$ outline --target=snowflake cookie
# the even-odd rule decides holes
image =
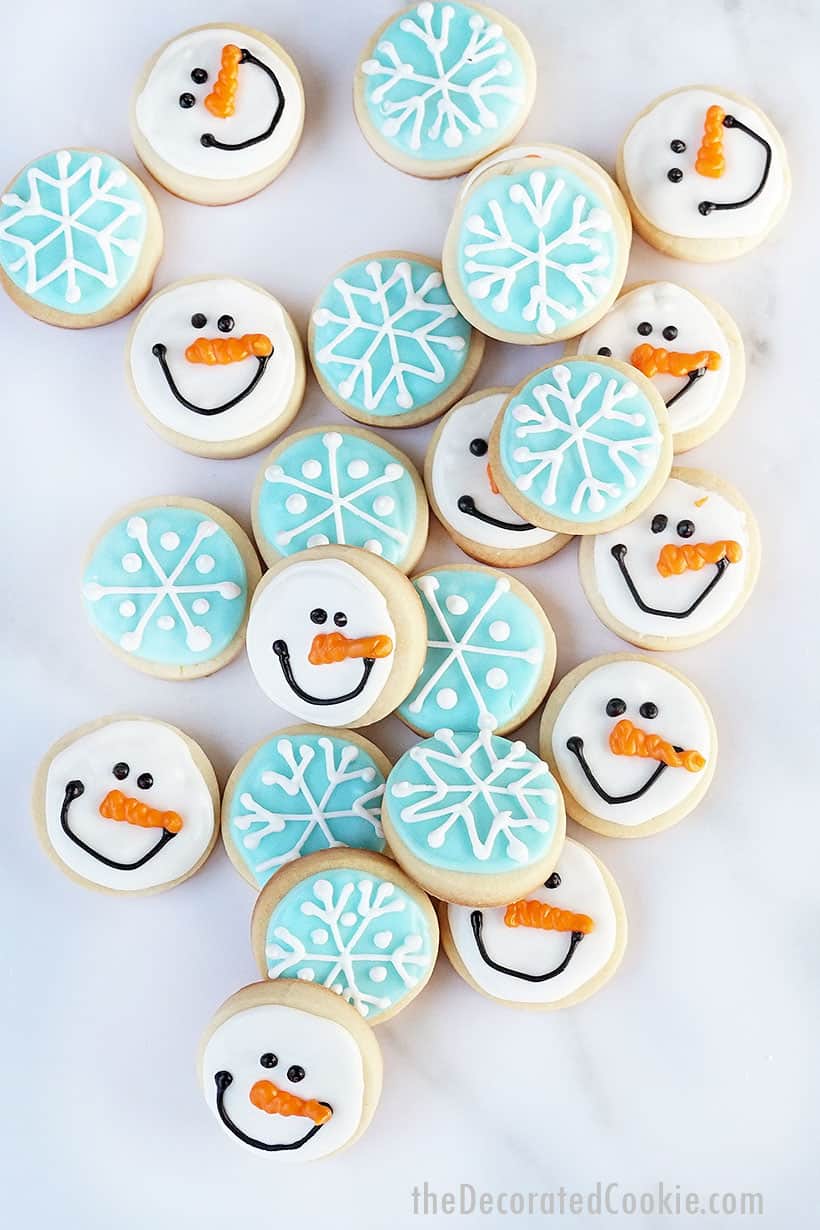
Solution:
[[[76,328],[102,324],[127,314],[148,292],[162,249],[162,228],[157,208],[147,189],[129,168],[108,153],[66,149],[44,155],[25,166],[0,197],[0,279],[11,297],[31,315],[46,322]]]
[[[252,943],[261,972],[271,979],[298,979],[327,987],[346,1000],[371,1022],[383,1021],[396,1014],[418,994],[431,975],[438,949],[439,935],[436,914],[427,896],[389,858],[365,851],[334,849],[308,855],[282,870],[268,882],[259,897],[252,919]]]
[[[268,564],[307,548],[333,543],[364,548],[408,572],[417,562],[427,538],[428,510],[423,485],[411,462],[403,453],[375,435],[358,427],[315,427],[288,436],[267,456],[254,491],[252,510],[255,539]]]
[[[367,424],[394,427],[422,424],[438,416],[461,396],[472,382],[483,352],[483,340],[459,313],[444,286],[439,263],[415,254],[392,252],[367,255],[343,267],[321,293],[312,311],[308,339],[309,354],[318,380],[325,394],[349,417]]]
[[[206,502],[177,497],[144,500],[120,512],[106,524],[92,547],[84,572],[82,591],[86,610],[93,627],[107,644],[137,669],[170,679],[192,678],[210,674],[231,660],[241,649],[250,596],[261,575],[258,562],[245,532],[225,513]]]
[[[324,730],[317,727],[297,727],[282,731],[256,746],[239,761],[226,786],[223,802],[223,836],[228,853],[240,873],[256,887],[262,887],[283,865],[315,851],[340,846],[382,851],[385,845],[381,821],[381,803],[390,763],[375,746],[353,732]]]
[[[370,40],[359,62],[354,85],[354,106],[363,133],[379,155],[402,171],[430,178],[452,176],[469,169],[489,153],[508,143],[522,126],[532,106],[535,89],[535,63],[530,47],[519,30],[507,17],[482,6],[458,2],[434,3],[424,0],[388,19]]]
[[[432,569],[413,579],[422,599],[427,620],[427,652],[423,670],[412,692],[397,711],[399,716],[421,735],[432,734],[446,723],[460,731],[490,728],[502,733],[520,726],[544,698],[555,664],[555,637],[540,604],[522,583],[489,569],[469,564]]]
[[[651,502],[668,476],[672,461],[671,434],[666,406],[651,382],[630,366],[603,357],[598,360],[566,359],[542,368],[511,393],[493,429],[490,444],[491,470],[504,496],[515,509],[532,522],[557,531],[582,534],[599,533],[632,520]]]
[[[401,756],[388,778],[382,817],[387,841],[393,854],[408,874],[437,898],[469,905],[501,905],[542,883],[552,871],[564,840],[565,824],[562,794],[547,766],[520,741],[511,742],[492,733],[487,726],[477,730],[458,732],[442,729]]]

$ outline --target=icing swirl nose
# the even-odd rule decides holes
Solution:
[[[594,929],[594,921],[587,915],[559,908],[537,900],[518,900],[507,906],[504,918],[505,925],[510,928],[521,926],[561,932],[579,932],[586,935]]]
[[[695,169],[698,174],[711,178],[719,178],[725,173],[725,162],[723,142],[725,111],[719,105],[712,105],[707,109],[702,140],[695,160]]]
[[[183,820],[175,811],[160,811],[135,798],[127,796],[120,790],[115,789],[108,792],[100,804],[99,813],[103,818],[126,823],[143,828],[162,828],[171,833],[179,833],[183,827]]]
[[[633,350],[629,363],[638,368],[648,379],[660,373],[681,377],[702,369],[713,371],[719,370],[721,363],[721,357],[719,353],[709,350],[703,350],[692,353],[669,351],[664,348],[656,348],[647,343],[642,343]]]
[[[228,118],[235,114],[239,67],[242,57],[242,50],[234,44],[227,44],[222,48],[220,69],[212,92],[205,97],[204,104],[208,111],[217,118]]]
[[[313,639],[308,657],[309,662],[314,665],[336,663],[349,659],[361,658],[372,659],[388,657],[393,650],[393,642],[389,636],[383,635],[355,638],[348,638],[342,632],[318,633]]]
[[[307,1100],[280,1088],[267,1079],[255,1082],[249,1093],[249,1099],[254,1106],[268,1114],[278,1114],[284,1116],[299,1116],[308,1118],[318,1125],[326,1123],[332,1116],[332,1108],[314,1099]]]
[[[683,575],[687,570],[698,571],[708,564],[717,564],[724,560],[730,563],[738,563],[742,558],[743,552],[740,543],[733,540],[719,540],[710,543],[682,544],[669,543],[664,545],[660,551],[656,567],[661,576],[667,578],[674,575]]]
[[[697,751],[690,749],[679,749],[658,735],[648,733],[634,726],[629,719],[624,718],[617,722],[609,735],[609,746],[613,754],[649,758],[659,761],[669,767],[682,767],[691,772],[697,772],[705,766],[705,758]]]
[[[273,347],[270,338],[264,334],[246,334],[240,337],[226,338],[199,338],[188,346],[185,352],[185,357],[189,363],[210,365],[225,365],[240,361],[250,357],[266,357],[272,353]]]

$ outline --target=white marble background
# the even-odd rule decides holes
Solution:
[[[244,657],[213,678],[177,686],[135,674],[99,646],[84,619],[77,586],[81,555],[100,522],[125,501],[169,491],[211,499],[245,522],[259,457],[220,464],[174,452],[145,427],[124,386],[123,348],[128,322],[78,334],[45,328],[1,301],[4,528],[4,807],[0,861],[3,1210],[10,1226],[85,1230],[294,1225],[363,1230],[413,1227],[410,1188],[426,1179],[439,1191],[465,1183],[496,1190],[587,1189],[600,1179],[638,1192],[659,1182],[697,1191],[762,1191],[766,1226],[807,1226],[816,1218],[818,939],[818,551],[817,242],[820,10],[808,0],[643,0],[639,2],[498,0],[532,40],[540,72],[537,101],[524,136],[575,146],[609,166],[628,120],[658,92],[693,81],[719,82],[755,98],[775,119],[791,151],[796,190],[786,222],[766,245],[731,266],[682,267],[635,242],[629,276],[678,278],[724,302],[739,322],[749,355],[748,389],[730,425],[686,460],[716,469],[741,488],[761,515],[766,556],[758,591],[739,621],[712,643],[671,657],[709,696],[721,734],[721,762],[708,801],[673,831],[635,843],[591,839],[621,882],[632,938],[620,974],[601,995],[561,1015],[518,1014],[472,994],[442,960],[427,992],[379,1033],[386,1061],[384,1098],[371,1131],[351,1152],[312,1169],[280,1170],[229,1146],[202,1104],[193,1061],[199,1032],[224,996],[256,976],[246,932],[253,895],[219,850],[201,875],[154,900],[115,900],[75,888],[40,855],[28,820],[28,786],[40,753],[66,729],[111,710],[143,711],[180,724],[205,744],[223,779],[246,746],[287,721],[257,690]],[[142,63],[165,38],[190,25],[229,18],[267,29],[289,47],[305,78],[308,118],[303,144],[283,179],[251,201],[212,212],[158,193],[168,239],[157,282],[219,270],[263,281],[286,302],[303,330],[314,293],[343,260],[380,247],[438,253],[457,183],[415,181],[380,163],[359,134],[350,105],[351,74],[361,44],[394,7],[388,0],[138,0],[44,0],[7,6],[0,83],[0,180],[38,152],[66,143],[102,146],[134,163],[127,127],[128,93]],[[518,575],[536,590],[557,630],[561,673],[588,656],[624,647],[593,618],[580,591],[574,549]],[[479,383],[514,382],[554,353],[488,343]],[[367,732],[395,755],[412,741],[396,718]],[[336,419],[311,379],[300,425]],[[423,565],[459,556],[435,527]],[[430,428],[402,434],[399,442],[420,462]],[[635,1217],[627,1225],[673,1224],[673,1217]]]

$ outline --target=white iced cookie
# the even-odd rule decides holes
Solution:
[[[616,530],[581,540],[579,560],[581,578],[588,600],[604,624],[625,639],[645,649],[660,650],[687,648],[713,637],[739,613],[750,595],[759,572],[760,550],[759,534],[754,514],[737,491],[718,477],[703,470],[676,468],[652,505],[631,523]]]
[[[228,458],[244,456],[267,446],[289,426],[300,407],[304,391],[305,367],[303,352],[293,321],[278,301],[263,288],[236,278],[213,276],[176,282],[151,298],[136,319],[127,346],[127,370],[132,390],[150,426],[168,442],[188,452],[207,457]]]
[[[562,788],[568,815],[582,825],[607,836],[636,837],[656,833],[679,821],[701,801],[713,777],[717,754],[717,736],[712,716],[704,698],[683,674],[651,659],[630,653],[596,657],[575,668],[559,683],[544,708],[540,736],[541,756],[549,763]]]
[[[492,908],[472,908],[451,904],[441,904],[442,943],[454,968],[474,989],[494,999],[517,1006],[549,1010],[571,1005],[587,998],[605,984],[618,968],[626,945],[627,921],[621,894],[609,871],[590,850],[570,838],[566,840],[554,871],[541,886],[508,905]]]
[[[650,282],[627,287],[605,317],[593,328],[567,344],[565,353],[613,357],[636,367],[655,383],[668,408],[675,454],[685,451],[711,437],[729,419],[742,393],[745,377],[744,347],[735,322],[719,304],[671,282]]]
[[[616,176],[629,206],[636,230],[646,241],[667,254],[688,260],[713,261],[737,257],[758,245],[781,218],[790,197],[790,173],[783,141],[767,116],[749,100],[712,86],[689,86],[658,97],[638,117],[627,132],[618,157]]]
[[[246,198],[266,186],[285,168],[299,144],[304,120],[304,97],[299,72],[285,49],[265,34],[252,28],[214,23],[189,30],[167,42],[146,66],[136,86],[131,113],[132,137],[139,157],[154,177],[168,190],[188,200],[209,205],[226,204]]]
[[[372,1030],[355,1009],[332,991],[297,979],[250,984],[227,999],[211,1022],[200,1045],[199,1070],[205,1100],[227,1134],[246,1148],[286,1164],[320,1159],[352,1144],[368,1126],[380,1098],[382,1078],[381,1052]]]
[[[333,727],[366,725],[386,716],[407,697],[423,666],[426,644],[426,622],[421,602],[411,582],[390,563],[364,549],[338,546],[319,546],[279,561],[265,575],[254,595],[247,632],[247,646],[251,667],[260,687],[272,701],[301,719]]]
[[[38,769],[33,791],[32,808],[38,837],[46,852],[69,877],[83,886],[120,893],[148,893],[170,888],[192,875],[208,858],[218,833],[219,791],[214,771],[201,748],[183,732],[161,721],[143,717],[113,717],[98,720],[69,732],[50,749]]]

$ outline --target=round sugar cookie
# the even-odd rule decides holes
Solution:
[[[106,717],[74,729],[55,743],[41,762],[34,782],[32,809],[37,835],[46,853],[70,879],[86,887],[114,893],[145,894],[172,888],[199,870],[211,853],[218,833],[219,789],[213,768],[199,745],[177,728],[158,720],[139,716]]]
[[[637,370],[612,358],[561,358],[536,372],[511,391],[491,431],[489,457],[492,476],[509,504],[532,523],[557,532],[583,535],[598,534],[633,520],[653,500],[668,477],[672,460],[672,441],[667,408],[653,384]]]
[[[565,355],[598,355],[634,365],[656,385],[669,411],[674,454],[682,453],[711,437],[725,424],[738,403],[745,382],[745,360],[742,340],[736,325],[726,310],[714,301],[671,282],[646,282],[627,287],[605,317],[587,333],[567,343]]]
[[[260,567],[253,547],[243,529],[223,511],[204,501],[175,496],[144,499],[117,512],[102,526],[89,551],[83,573],[82,594],[90,624],[106,645],[137,670],[166,679],[183,680],[210,675],[232,660],[242,648],[251,594],[259,581]]]
[[[418,426],[434,419],[456,402],[472,384],[483,354],[484,340],[457,311],[443,282],[440,263],[427,257],[400,251],[370,253],[346,264],[327,283],[312,309],[308,334],[308,352],[318,381],[325,395],[349,417],[366,425],[385,427]]]
[[[591,850],[567,837],[554,872],[524,898],[503,906],[482,909],[441,903],[439,910],[443,946],[454,969],[474,990],[504,1003],[535,1010],[552,1010],[577,1004],[603,987],[617,970],[626,947],[627,921],[622,898],[613,876]]]
[[[368,1127],[380,1099],[382,1080],[382,1054],[372,1029],[344,999],[319,986],[295,980],[257,982],[239,990],[224,1003],[210,1023],[199,1047],[198,1069],[205,1100],[227,1134],[247,1150],[267,1155],[273,1165],[315,1160],[336,1153],[353,1143]]]
[[[552,145],[526,145],[503,149],[476,167],[461,190],[446,236],[442,261],[446,288],[462,315],[485,334],[498,340],[521,344],[542,344],[566,339],[592,326],[611,307],[624,281],[631,240],[631,226],[627,208],[614,182],[598,164],[576,151]]]
[[[489,439],[493,424],[510,392],[510,388],[489,388],[469,395],[449,410],[437,426],[426,453],[424,477],[431,508],[451,537],[464,552],[483,563],[509,568],[538,562],[554,554],[570,541],[570,536],[536,527],[513,511],[498,489],[488,462]]]
[[[619,636],[644,649],[661,650],[685,649],[713,637],[731,622],[744,606],[756,582],[760,560],[760,538],[756,519],[743,498],[731,485],[707,471],[676,467],[651,506],[632,523],[607,533],[581,539],[579,559],[580,575],[586,596],[601,621]]]
[[[434,968],[439,942],[438,919],[429,898],[391,859],[367,850],[330,849],[310,854],[289,864],[268,881],[256,901],[251,924],[252,946],[260,972],[272,980],[297,979],[326,987],[350,1004],[372,1024],[381,1024],[406,1007],[426,985]]]
[[[301,344],[291,317],[273,296],[260,287],[240,279],[215,275],[176,282],[154,295],[138,314],[127,343],[126,366],[130,387],[149,425],[170,444],[196,455],[217,458],[241,457],[267,446],[290,425],[301,404],[305,385],[305,362]]]
[[[541,755],[550,765],[563,790],[568,815],[583,826],[609,837],[636,837],[653,834],[671,826],[691,812],[705,795],[714,773],[717,755],[717,735],[712,716],[704,697],[683,674],[646,656],[616,653],[591,659],[568,673],[551,694],[543,712],[540,739]]]
[[[519,29],[504,15],[482,5],[451,0],[434,4],[427,1],[413,4],[387,19],[370,39],[358,63],[354,81],[354,110],[363,134],[378,155],[401,171],[427,178],[443,178],[460,174],[515,137],[531,110],[535,97],[536,67],[531,47]]]
[[[256,888],[260,888],[286,864],[316,851],[341,846],[382,852],[386,846],[381,821],[382,798],[391,761],[371,742],[353,731],[304,725],[287,728],[256,744],[243,756],[233,770],[225,788],[222,807],[222,835],[227,852],[238,872]]]
[[[163,225],[154,199],[140,179],[122,162],[109,153],[83,148],[68,148],[47,153],[26,164],[0,195],[0,283],[13,301],[35,319],[66,328],[84,328],[107,324],[129,313],[149,292],[163,246]]]
[[[785,213],[792,185],[785,147],[771,120],[751,101],[721,88],[696,84],[664,94],[650,103],[630,126],[618,154],[616,175],[630,210],[635,229],[647,243],[678,259],[707,262],[735,258],[759,245]]]
[[[284,48],[266,34],[246,26],[213,23],[190,29],[167,42],[149,61],[136,84],[131,106],[131,132],[136,151],[146,168],[168,191],[193,202],[208,205],[222,205],[245,199],[265,187],[286,168],[300,141],[304,119],[304,95],[299,71]]]
[[[333,425],[310,428],[291,434],[277,444],[260,469],[252,499],[253,531],[261,554],[269,565],[312,546],[334,544],[360,547],[389,561],[405,573],[414,568],[427,542],[428,506],[423,484],[409,457],[382,438],[359,427]]]
[[[254,596],[247,631],[247,651],[257,683],[272,701],[298,718],[329,726],[360,727],[387,716],[404,700],[421,671],[426,650],[425,619],[422,604],[411,582],[395,567],[369,551],[343,546],[319,546],[279,561],[265,575]]]
[[[381,817],[390,851],[408,874],[436,898],[465,905],[500,906],[539,886],[552,872],[562,849],[565,832],[565,812],[560,790],[548,767],[520,741],[511,742],[486,728],[462,732],[444,728],[403,754],[389,775]]]
[[[541,605],[528,588],[515,579],[488,568],[469,564],[432,567],[412,579],[422,601],[427,622],[427,651],[422,671],[410,694],[397,710],[397,715],[420,735],[432,735],[446,724],[458,731],[488,728],[502,735],[522,725],[542,701],[552,679],[556,656],[555,634]]]

